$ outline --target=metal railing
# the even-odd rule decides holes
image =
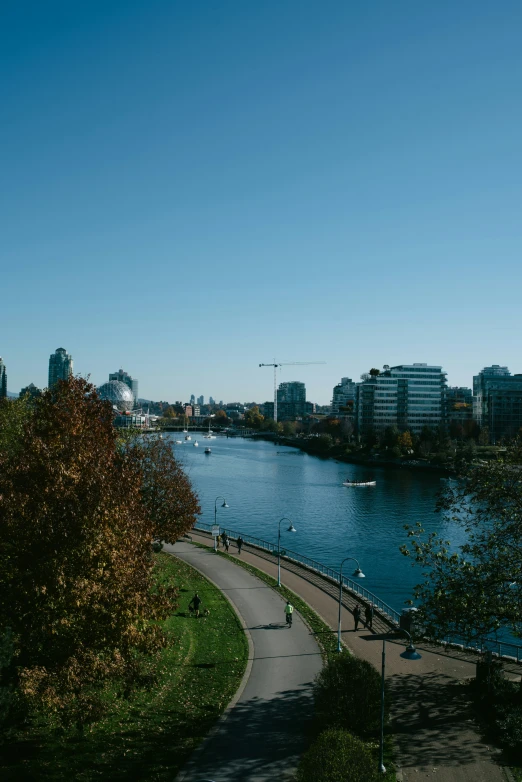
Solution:
[[[372,603],[377,610],[395,624],[399,625],[400,614],[375,595],[355,581],[343,575],[343,589],[346,588],[367,602]],[[303,555],[285,548],[281,548],[281,557],[305,567],[309,570],[316,572],[339,585],[340,575],[338,571]],[[272,554],[277,554],[277,545],[254,536],[237,532],[224,527],[219,527],[232,539],[236,539],[241,535],[245,543],[264,550]],[[198,521],[194,528],[210,532],[213,525]]]
[[[518,663],[522,663],[522,646],[507,642],[489,638],[483,638],[475,645],[466,644],[461,641],[447,637],[441,643],[482,654],[490,650],[496,657],[515,661]],[[400,622],[400,613],[391,607],[374,594],[363,587],[357,582],[343,575],[343,587],[362,598],[365,602],[372,603],[375,609],[392,623],[399,626]],[[340,576],[338,571],[301,554],[282,547],[281,557],[302,566],[311,571],[315,572],[332,581],[338,585]],[[271,553],[277,556],[277,545],[273,543],[245,533],[241,533],[224,527],[219,527],[232,539],[237,539],[241,535],[244,543]],[[199,521],[194,525],[194,529],[211,532],[212,524]]]

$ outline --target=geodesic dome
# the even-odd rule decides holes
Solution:
[[[120,381],[109,381],[97,388],[98,395],[101,399],[110,401],[112,405],[116,407],[119,411],[124,412],[132,410],[135,405],[133,393],[129,387],[124,383]]]

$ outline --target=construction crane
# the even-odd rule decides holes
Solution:
[[[274,368],[274,421],[277,422],[277,368],[283,366],[302,366],[314,364],[327,364],[323,361],[303,362],[279,362],[275,363],[275,358],[273,363],[260,363],[258,367],[263,367],[268,366]]]

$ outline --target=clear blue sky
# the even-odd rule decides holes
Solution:
[[[356,379],[374,365],[423,362],[443,365],[451,385],[471,385],[473,374],[490,363],[507,364],[513,372],[522,372],[521,340],[522,240],[522,6],[518,0],[405,1],[255,0],[139,0],[3,2],[0,21],[0,200],[0,352],[7,366],[9,391],[30,383],[46,386],[49,354],[62,345],[73,355],[76,371],[100,383],[121,366],[140,381],[140,395],[153,399],[186,400],[191,393],[229,400],[266,400],[272,397],[272,373],[257,364],[273,360],[326,361],[326,365],[281,370],[281,380],[304,380],[311,400],[326,404],[342,375]]]

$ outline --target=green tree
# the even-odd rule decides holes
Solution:
[[[285,421],[284,423],[283,421],[283,435],[287,437],[291,437],[295,435],[296,431],[296,422],[289,421]]]
[[[522,442],[519,438],[509,447],[502,460],[466,467],[462,480],[448,488],[438,504],[438,510],[450,517],[466,532],[466,542],[458,547],[434,533],[427,535],[420,525],[407,529],[410,542],[402,547],[401,551],[423,569],[424,581],[415,588],[415,597],[420,603],[420,618],[430,636],[438,638],[452,633],[470,641],[505,628],[516,636],[522,637],[522,508]]]
[[[156,513],[147,493],[152,478],[158,479],[164,466],[160,458],[155,467],[144,468],[144,455],[154,459],[154,447],[137,451],[122,444],[114,431],[112,405],[99,399],[93,386],[81,379],[72,378],[45,392],[34,404],[34,413],[23,422],[16,460],[4,449],[0,456],[0,637],[12,634],[14,653],[4,680],[18,688],[26,702],[59,714],[64,722],[84,723],[96,719],[101,710],[98,692],[112,679],[121,678],[131,683],[137,674],[137,653],[155,653],[166,641],[157,621],[168,617],[175,603],[176,594],[157,585],[152,589],[151,541],[164,521],[165,505]],[[180,531],[192,525],[190,513],[174,521]]]
[[[376,769],[376,764],[372,752],[364,742],[343,730],[330,729],[322,733],[314,742],[301,759],[297,773],[297,782],[376,782],[381,778]]]
[[[250,428],[259,429],[262,425],[264,420],[264,416],[259,412],[259,407],[256,405],[246,411],[244,421],[245,419],[245,426]]]
[[[34,407],[32,399],[27,395],[22,398],[14,399],[0,399],[0,453],[6,458],[15,457],[21,445],[21,439],[24,426],[26,422],[32,414]]]
[[[405,431],[399,436],[398,440],[399,446],[407,451],[413,449],[413,441],[411,435],[409,431]]]

